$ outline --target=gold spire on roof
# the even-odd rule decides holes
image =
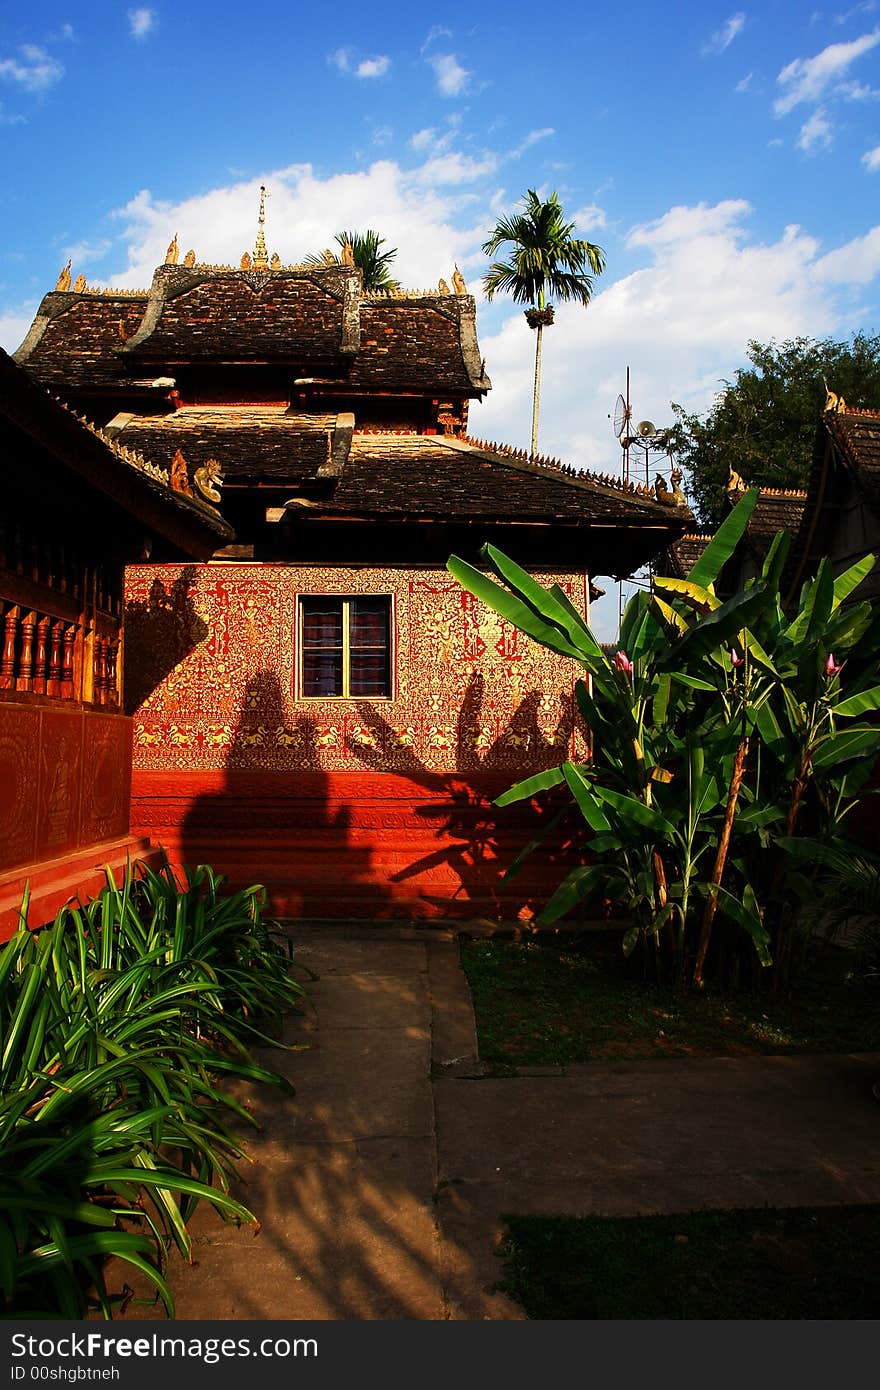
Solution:
[[[260,201],[258,221],[258,227],[253,260],[253,268],[258,269],[269,269],[269,260],[264,235],[265,213],[265,201],[267,194],[266,186],[260,185]]]

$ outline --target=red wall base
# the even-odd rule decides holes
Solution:
[[[280,915],[325,918],[380,917],[532,919],[578,856],[560,834],[527,860],[520,874],[507,884],[501,874],[550,814],[525,803],[497,811],[490,801],[511,784],[509,774],[472,776],[428,775],[413,779],[388,773],[343,773],[151,772],[134,770],[131,826],[165,848],[174,864],[207,862],[238,886],[261,882],[268,890],[271,910]]]
[[[20,926],[20,911],[27,886],[29,901],[27,924],[33,930],[53,921],[60,908],[69,902],[86,901],[96,896],[107,883],[106,870],[110,869],[116,882],[121,883],[129,864],[145,862],[158,869],[162,858],[145,839],[128,836],[123,838],[101,843],[62,858],[19,866],[16,870],[0,875],[0,942],[8,940]]]

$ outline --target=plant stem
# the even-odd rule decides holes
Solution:
[[[720,886],[728,852],[737,803],[749,748],[748,737],[740,741],[735,758],[729,789],[724,821],[716,855],[715,864],[710,882],[710,890],[703,916],[693,975],[693,986],[700,991],[704,986],[704,966],[714,918],[717,908],[718,894],[710,891],[712,886]]]

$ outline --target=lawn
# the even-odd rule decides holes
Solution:
[[[705,1212],[620,1219],[511,1217],[502,1251],[504,1274],[498,1287],[523,1306],[530,1319],[870,1319],[880,1317],[880,1207]]]
[[[871,1051],[880,1047],[880,993],[876,984],[852,977],[853,953],[823,944],[805,981],[785,1000],[776,1000],[767,988],[757,995],[747,991],[726,995],[711,991],[682,999],[644,978],[637,959],[624,960],[618,934],[601,932],[573,938],[517,942],[499,939],[461,943],[461,956],[474,1002],[481,1059],[498,1070],[589,1061],[675,1057]]]

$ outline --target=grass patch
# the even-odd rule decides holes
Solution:
[[[677,1057],[873,1051],[880,1043],[877,984],[849,977],[853,955],[834,947],[823,947],[803,985],[786,1000],[744,992],[725,996],[712,992],[679,999],[669,990],[643,979],[638,961],[624,959],[617,934],[596,933],[563,942],[490,940],[462,944],[461,959],[471,988],[482,1060],[500,1070],[532,1065],[562,1065],[584,1061]]]
[[[530,1319],[872,1319],[880,1316],[880,1207],[729,1211],[618,1219],[510,1217],[502,1251],[505,1275],[497,1287],[522,1305]]]

